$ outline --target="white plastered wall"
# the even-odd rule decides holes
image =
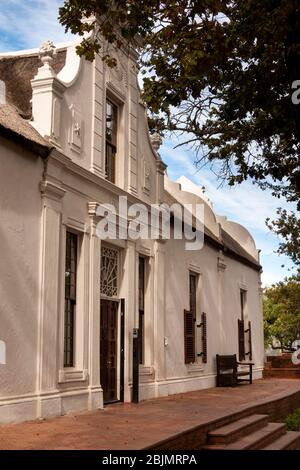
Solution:
[[[0,205],[1,221],[0,236],[1,252],[0,275],[0,340],[4,342],[6,351],[5,364],[0,364],[0,422],[22,420],[36,416],[36,401],[32,399],[36,391],[38,326],[39,272],[40,227],[41,201],[39,194],[39,184],[41,180],[43,169],[43,163],[41,159],[32,155],[21,148],[3,139],[0,139],[0,182],[1,192]]]

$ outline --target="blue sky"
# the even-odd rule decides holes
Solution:
[[[201,186],[205,186],[208,196],[214,204],[214,209],[218,214],[225,215],[230,219],[242,224],[251,232],[255,239],[258,247],[262,250],[261,260],[264,268],[263,281],[264,285],[279,281],[289,273],[288,268],[292,268],[292,264],[287,258],[274,253],[279,243],[279,239],[266,228],[264,220],[268,217],[275,218],[277,205],[282,205],[278,199],[272,197],[270,193],[260,190],[249,182],[234,188],[230,188],[226,186],[219,187],[220,183],[208,167],[197,171],[193,163],[195,157],[189,149],[182,147],[174,150],[174,146],[178,143],[175,138],[166,139],[160,153],[168,166],[168,175],[175,180],[183,174]],[[61,0],[0,0],[0,52],[5,52],[22,49],[28,49],[37,47],[45,40],[49,39],[56,43],[71,40],[71,35],[65,35],[64,30],[57,21],[58,7],[64,2]]]

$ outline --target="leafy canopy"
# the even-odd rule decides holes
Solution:
[[[250,177],[263,188],[271,187],[277,197],[284,196],[289,201],[300,202],[300,168],[299,161],[300,139],[300,108],[294,105],[291,98],[293,81],[300,79],[300,0],[110,0],[67,0],[60,10],[60,21],[68,30],[81,35],[96,29],[96,34],[84,38],[78,49],[78,53],[93,61],[94,53],[100,53],[110,65],[114,65],[102,46],[104,38],[117,47],[129,45],[140,50],[140,64],[144,73],[144,98],[147,103],[151,114],[150,123],[154,129],[182,132],[197,153],[198,164],[206,162],[218,162],[219,174],[231,184],[240,183]],[[297,214],[292,214],[286,230],[296,230],[299,223]],[[279,223],[286,223],[285,218],[280,216]],[[295,255],[300,260],[299,250]],[[289,244],[285,248],[289,255]]]
[[[290,351],[295,340],[300,339],[300,276],[289,278],[265,290],[264,301],[264,328],[266,345],[273,345],[275,341],[279,342],[281,348],[285,350]]]

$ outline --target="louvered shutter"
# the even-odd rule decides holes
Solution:
[[[244,321],[239,319],[238,320],[238,333],[239,351],[239,360],[241,361],[245,360],[245,334]]]
[[[252,340],[251,321],[249,321],[248,331],[249,337],[248,335],[249,345],[249,358],[251,362],[252,360]]]
[[[195,362],[195,321],[194,317],[193,312],[185,310],[184,311],[184,343],[185,359],[185,363],[188,364]]]
[[[207,317],[206,313],[203,312],[202,315],[202,357],[203,363],[207,363]]]

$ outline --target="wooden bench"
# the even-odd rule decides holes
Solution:
[[[217,387],[224,387],[229,386],[233,387],[238,385],[239,383],[246,382],[252,385],[252,375],[253,363],[241,363],[237,361],[237,357],[235,353],[235,355],[227,355],[223,356],[219,355],[216,356],[217,370]],[[238,366],[247,366],[248,370],[240,370]]]

